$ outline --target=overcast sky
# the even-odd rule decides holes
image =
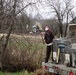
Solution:
[[[26,10],[28,11],[25,11],[29,14],[27,15],[31,15],[33,17],[37,14],[41,14],[39,15],[43,18],[53,18],[55,14],[51,12],[51,10],[49,6],[48,8],[46,2],[42,2],[42,6],[38,1],[37,5],[29,6]],[[75,5],[76,5],[76,0],[72,0],[72,4]],[[36,2],[36,0],[28,0],[28,2]],[[74,10],[74,12],[76,12],[75,9],[76,11],[76,7]],[[44,1],[48,1],[46,0],[41,0]],[[26,2],[25,1],[25,3],[26,3]],[[37,8],[36,9],[36,7],[37,7]]]

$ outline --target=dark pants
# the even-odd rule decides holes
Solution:
[[[49,46],[47,46],[46,53],[45,63],[46,62],[48,62],[50,56],[51,50],[52,52],[52,58],[51,58],[53,61],[53,45]]]

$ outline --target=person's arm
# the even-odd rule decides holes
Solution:
[[[42,43],[45,44],[45,33],[42,32],[41,35],[42,39]]]
[[[51,33],[52,39],[54,39],[54,36],[52,32]]]

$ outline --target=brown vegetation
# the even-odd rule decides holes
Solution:
[[[45,70],[46,69],[41,68],[41,69],[36,70],[36,75],[56,75],[54,73],[50,73]]]
[[[44,56],[42,54],[42,49],[41,51],[42,47],[38,47],[40,42],[41,38],[35,38],[37,37],[41,37],[39,35],[37,36],[30,36],[28,35],[27,37],[23,37],[18,35],[18,37],[14,35],[12,35],[8,43],[8,45],[4,53],[2,52],[4,51],[1,51],[1,54],[0,55],[5,54],[2,56],[0,56],[0,60],[1,58],[0,62],[3,70],[14,71],[21,70],[25,70],[23,69],[30,71],[34,71],[38,68],[41,67],[41,63],[43,59]],[[2,41],[5,40],[5,38],[4,36],[3,40],[1,40],[0,45],[2,46],[0,46],[0,50],[2,50],[1,48],[2,48],[3,42],[6,43],[4,42],[6,41]]]

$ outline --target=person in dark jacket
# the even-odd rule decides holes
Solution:
[[[45,62],[46,64],[48,62],[50,55],[50,53],[52,54],[51,59],[53,61],[53,42],[54,36],[52,32],[49,28],[50,27],[46,26],[45,29],[44,41],[47,45],[46,53]],[[52,53],[51,53],[51,52],[52,52]]]

